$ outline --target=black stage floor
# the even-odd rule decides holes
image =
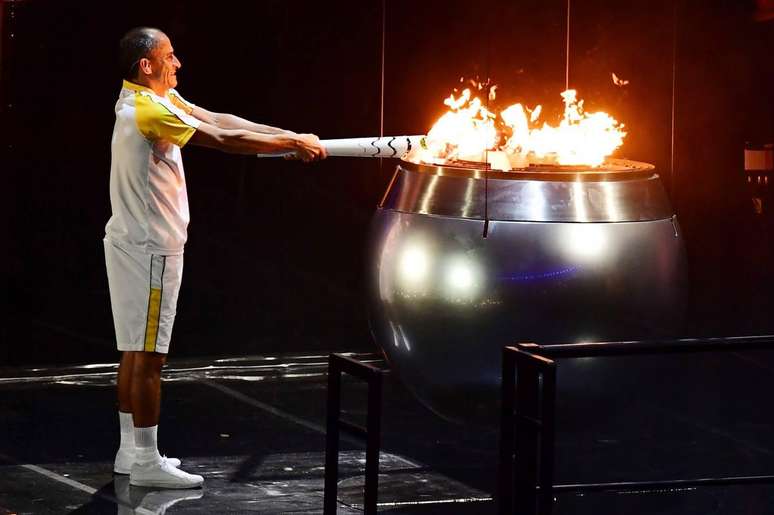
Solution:
[[[186,469],[205,476],[205,488],[192,491],[166,491],[129,487],[127,477],[112,475],[112,460],[118,438],[114,399],[115,364],[93,364],[66,368],[0,369],[0,514],[117,513],[318,513],[322,511],[326,377],[326,353],[169,361],[165,374],[160,446],[163,453],[182,458]],[[556,484],[766,475],[774,474],[774,418],[769,393],[774,385],[774,352],[609,359],[605,366],[582,360],[559,364]],[[382,512],[427,514],[484,514],[496,511],[491,498],[496,479],[497,433],[444,422],[418,404],[390,373],[384,391],[383,432],[379,501]],[[557,494],[554,514],[622,514],[709,515],[774,514],[774,485],[740,486]],[[342,440],[338,513],[361,513],[364,447],[355,441]],[[365,415],[365,385],[345,380],[343,410],[355,420]],[[561,380],[579,375],[587,379],[582,389]],[[377,354],[356,354],[356,358],[382,363]]]

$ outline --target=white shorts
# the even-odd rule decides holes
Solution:
[[[106,264],[111,302],[118,351],[142,351],[166,354],[168,350],[176,311],[176,305],[183,272],[183,255],[161,256],[126,250],[105,239],[104,243]]]

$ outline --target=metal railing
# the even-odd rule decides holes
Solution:
[[[514,513],[518,506],[520,513],[546,513],[544,506],[550,506],[553,498],[552,488],[554,455],[554,405],[556,386],[556,366],[552,360],[512,347],[506,347],[503,352],[501,421],[498,498],[499,513],[503,514]]]
[[[602,490],[640,489],[649,490],[670,487],[693,487],[769,483],[774,482],[774,475],[684,479],[638,482],[553,484],[554,458],[556,380],[558,371],[556,358],[598,357],[754,350],[774,350],[774,335],[746,337],[591,343],[548,345],[525,343],[503,349],[502,401],[498,493],[497,497],[499,514],[518,513],[522,515],[551,515],[554,493]]]
[[[382,386],[383,370],[343,355],[334,353],[329,355],[327,407],[325,474],[323,510],[324,515],[335,515],[337,503],[338,466],[340,435],[341,431],[366,440],[366,453],[364,499],[364,514],[377,514],[377,502],[379,459],[381,436]],[[342,372],[367,382],[368,388],[368,404],[366,428],[341,419],[341,382]]]

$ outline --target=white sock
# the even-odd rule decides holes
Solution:
[[[157,447],[157,435],[158,425],[150,427],[134,427],[134,439],[136,448],[135,459],[136,463],[142,463],[157,462],[161,461],[161,457]]]
[[[129,452],[134,453],[135,449],[134,432],[132,413],[127,413],[119,411],[120,435],[120,443],[119,450],[123,450]]]

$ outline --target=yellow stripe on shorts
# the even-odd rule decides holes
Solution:
[[[163,287],[163,276],[166,258],[162,256],[151,255],[149,294],[144,347],[144,351],[149,352],[155,352],[156,348],[160,321],[162,293]]]
[[[155,352],[160,318],[161,298],[161,288],[151,288],[150,290],[148,312],[144,348],[145,352]]]

